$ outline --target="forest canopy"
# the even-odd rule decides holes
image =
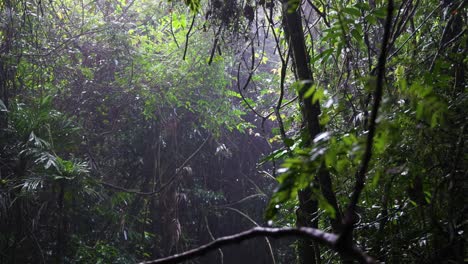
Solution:
[[[330,263],[466,263],[466,207],[467,41],[467,2],[463,0],[225,0],[58,0],[1,0],[0,5],[0,263]]]

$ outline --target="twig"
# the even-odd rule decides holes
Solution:
[[[249,75],[245,83],[241,89],[240,84],[240,77],[241,63],[240,61],[238,65],[237,76],[237,86],[239,94],[241,97],[241,98],[248,108],[259,117],[263,120],[265,119],[259,112],[255,110],[253,106],[248,102],[247,98],[243,95],[242,90],[246,89],[252,77],[253,72],[249,72]]]
[[[416,34],[421,28],[431,17],[433,13],[439,9],[442,5],[442,3],[441,3],[429,14],[427,15],[425,19],[407,39],[388,57],[388,61],[389,60],[393,57],[405,46],[408,41],[416,35]]]
[[[142,262],[139,264],[157,264],[178,263],[205,255],[205,254],[225,246],[239,243],[246,240],[258,237],[264,237],[264,236],[276,238],[291,237],[301,237],[311,239],[336,251],[341,254],[348,255],[359,261],[361,263],[377,263],[374,259],[355,246],[337,249],[336,247],[339,236],[313,228],[306,227],[296,228],[278,228],[256,227],[251,229],[234,235],[222,237],[202,246],[185,252],[164,258]]]
[[[170,32],[178,49],[180,48],[179,44],[173,30],[173,22],[172,13],[170,16]],[[185,51],[184,52],[184,59],[185,57]],[[185,49],[186,51],[187,45],[186,43],[186,47]],[[188,43],[188,40],[187,41]]]
[[[239,214],[247,219],[256,226],[259,227],[260,227],[260,225],[248,215],[245,213],[235,208],[229,207],[225,207],[221,209],[225,209],[233,211]],[[267,245],[269,249],[272,260],[272,264],[276,264],[276,260],[275,259],[273,249],[270,241],[266,236],[265,239]]]
[[[226,207],[242,203],[243,202],[249,200],[253,198],[260,197],[265,197],[267,196],[263,193],[256,193],[243,198],[237,201],[227,204],[216,206],[216,208]]]
[[[206,216],[205,217],[205,222],[207,230],[207,231],[209,235],[212,240],[215,240],[215,237],[213,235],[209,226],[208,220]],[[224,262],[224,256],[223,252],[219,247],[218,251],[220,255],[220,263],[223,264]]]
[[[280,90],[280,94],[278,99],[277,104],[274,110],[280,130],[280,134],[284,144],[289,153],[291,150],[287,142],[287,137],[280,111],[282,104],[284,96],[284,84],[286,75],[286,71],[289,58],[290,54],[290,50],[289,48],[286,56],[286,60],[282,60],[281,69]]]
[[[327,19],[327,17],[325,13],[320,11],[319,8],[316,8],[318,7],[311,2],[313,1],[307,0],[308,4],[312,7],[319,16],[322,17],[325,24],[328,28],[330,28],[330,24]]]
[[[404,8],[404,12],[403,17],[406,13],[406,17],[402,18],[397,25],[393,31],[393,35],[390,42],[389,46],[392,47],[397,39],[401,34],[406,27],[407,24],[411,19],[414,15],[421,0],[417,0],[415,4],[411,7],[412,1],[409,1],[404,4],[406,4],[407,3],[407,7]],[[403,9],[400,6],[399,12]],[[394,20],[398,22],[398,17]]]
[[[438,48],[431,63],[429,68],[429,72],[433,73],[432,72],[434,68],[436,60],[443,48],[444,48],[447,46],[445,42],[444,44],[444,41],[449,31],[448,31],[450,26],[451,28],[454,18],[455,20],[455,16],[453,14],[448,20],[445,27],[444,27],[443,31],[439,44]],[[458,9],[462,8],[463,2],[458,6],[455,8]],[[464,33],[465,30],[464,30],[460,33]],[[457,36],[454,38],[455,39]],[[451,39],[450,42],[452,41]]]
[[[222,23],[219,28],[217,33],[215,34],[215,38],[211,52],[210,57],[208,63],[208,65],[212,65],[211,64],[213,60],[217,45],[218,45],[219,36],[221,32],[223,25]]]
[[[185,60],[188,47],[189,39],[190,34],[193,27],[195,21],[196,13],[195,13],[192,19],[192,21],[188,31],[186,35],[186,40],[183,56],[183,60]]]
[[[281,109],[291,104],[297,100],[298,98],[298,96],[296,96],[290,100],[286,102],[282,105],[281,105],[280,109]],[[272,111],[264,117],[266,118],[264,119],[267,119],[274,114],[276,113],[273,111]]]
[[[374,93],[374,99],[368,133],[367,137],[366,146],[361,165],[356,175],[356,180],[354,190],[352,194],[350,203],[345,216],[345,224],[340,240],[343,242],[347,240],[352,232],[354,223],[354,214],[356,206],[359,200],[360,195],[364,187],[366,174],[372,155],[373,141],[377,126],[376,121],[378,112],[382,97],[385,72],[385,67],[387,59],[387,48],[390,36],[390,33],[392,25],[393,0],[389,0],[388,3],[386,21],[380,55],[378,59],[377,69],[377,81]]]

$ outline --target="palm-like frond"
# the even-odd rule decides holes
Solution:
[[[38,176],[40,175],[36,175],[24,179],[21,185],[21,191],[24,193],[33,193],[39,189],[43,187],[44,183],[44,177]]]

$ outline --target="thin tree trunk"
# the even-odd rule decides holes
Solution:
[[[64,210],[64,202],[65,186],[65,182],[62,180],[59,185],[59,194],[57,202],[58,210],[58,215],[59,213],[57,228],[56,255],[56,264],[60,264],[64,262],[65,251],[66,245],[66,240],[65,236],[66,232],[66,218]]]

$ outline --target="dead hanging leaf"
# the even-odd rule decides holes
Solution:
[[[216,150],[215,155],[220,155],[226,158],[231,158],[232,156],[232,152],[228,149],[224,143],[220,145],[219,145]]]
[[[183,167],[183,170],[187,172],[188,175],[192,175],[193,173],[193,171],[191,167],[189,166],[185,166],[187,167]]]

